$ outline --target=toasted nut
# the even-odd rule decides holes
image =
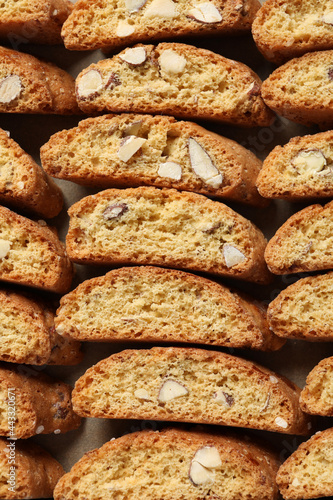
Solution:
[[[7,240],[1,239],[0,240],[0,259],[1,259],[5,258],[8,254],[10,250],[12,244],[13,243]]]
[[[221,390],[218,390],[213,396],[216,403],[220,405],[223,405],[230,408],[234,403],[234,398],[229,394]]]
[[[170,178],[176,180],[180,180],[182,176],[182,169],[180,165],[178,163],[170,161],[168,161],[159,165],[158,174],[161,177],[165,177]]]
[[[268,408],[270,401],[270,393],[268,393],[268,395],[264,404],[260,411],[264,411]]]
[[[327,165],[327,161],[323,153],[318,149],[313,149],[309,150],[304,150],[299,152],[297,156],[296,156],[290,161],[295,168],[300,174],[310,174],[317,173],[323,170],[326,165]]]
[[[65,333],[65,326],[63,324],[59,324],[55,329],[56,333],[61,336]]]
[[[178,13],[176,8],[176,4],[171,0],[153,0],[146,10],[144,16],[150,18],[158,17],[166,19],[171,19],[177,17]]]
[[[131,135],[126,137],[122,140],[120,147],[117,152],[118,156],[121,161],[126,162],[139,150],[146,141],[146,139],[138,137],[135,136],[135,135]]]
[[[133,135],[136,136],[139,131],[142,124],[142,121],[137,121],[128,125],[123,131],[125,136]]]
[[[116,29],[116,36],[120,37],[120,38],[129,36],[134,33],[135,30],[133,25],[128,24],[128,22],[126,21],[119,21],[119,22]]]
[[[103,81],[101,73],[98,70],[92,69],[82,75],[78,81],[77,86],[77,92],[79,97],[84,99],[92,97],[98,94],[103,88]]]
[[[296,487],[300,485],[301,484],[299,480],[297,480],[299,479],[295,477],[292,482],[291,485],[292,487]]]
[[[144,63],[147,57],[145,48],[143,47],[137,47],[128,49],[118,57],[122,60],[133,66],[138,66]]]
[[[200,22],[205,23],[216,23],[222,21],[222,16],[219,11],[214,4],[209,2],[205,2],[200,4],[195,5],[192,9],[188,11],[188,16]]]
[[[169,379],[163,383],[160,389],[158,397],[158,402],[165,403],[179,397],[186,396],[189,392],[185,386],[175,380]]]
[[[147,391],[148,390],[142,389],[137,389],[134,393],[134,395],[136,398],[148,401],[151,399]]]
[[[193,460],[191,463],[189,473],[189,477],[193,484],[197,486],[202,485],[209,484],[213,484],[214,482],[215,475],[213,471],[209,470],[196,461]]]
[[[199,449],[194,456],[193,460],[199,463],[203,466],[210,469],[213,468],[217,468],[222,466],[222,463],[219,452],[216,447],[212,446],[206,446]]]
[[[280,417],[276,417],[275,419],[275,423],[276,425],[285,429],[288,428],[288,424],[286,420]]]
[[[121,216],[129,210],[128,205],[124,203],[118,203],[111,205],[106,208],[103,213],[103,218],[106,220],[111,220],[117,218]]]
[[[126,10],[130,13],[134,13],[139,11],[145,4],[147,0],[125,0],[125,4]]]
[[[158,60],[161,70],[168,74],[178,74],[183,72],[185,68],[187,62],[184,56],[178,55],[175,51],[171,49],[166,49],[168,50],[163,51]]]
[[[257,82],[253,82],[250,86],[248,92],[247,92],[249,96],[259,96],[261,94],[261,90],[260,86]]]
[[[246,259],[245,255],[242,252],[232,245],[228,244],[225,244],[223,248],[223,253],[226,265],[229,268],[239,264],[245,261]]]
[[[270,375],[269,379],[271,383],[276,384],[278,383],[278,378],[277,378],[274,376]]]
[[[188,143],[191,166],[195,173],[208,185],[214,188],[220,187],[223,181],[223,176],[217,169],[213,163],[210,157],[203,147],[193,138],[189,138],[189,142]]]
[[[121,85],[121,81],[118,75],[117,74],[112,72],[110,75],[106,85],[105,84],[105,89],[112,90],[117,86]]]
[[[11,102],[17,98],[21,93],[23,88],[20,77],[17,75],[9,75],[0,81],[0,103],[6,104]]]
[[[322,18],[323,23],[331,25],[333,25],[333,12],[328,12],[323,15]]]

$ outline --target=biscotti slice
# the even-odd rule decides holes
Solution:
[[[293,59],[273,72],[263,83],[261,91],[262,96],[267,106],[279,114],[297,123],[308,125],[317,124],[324,128],[333,128],[333,101],[331,97],[333,90],[333,51],[324,51],[306,54],[301,57]]]
[[[257,14],[252,26],[252,30],[253,36],[258,48],[267,59],[272,62],[279,63],[312,51],[329,49],[333,49],[333,10],[331,0],[301,0],[266,0]]]
[[[259,173],[257,180],[257,188],[262,196],[268,198],[278,198],[293,201],[299,201],[319,197],[333,197],[333,132],[329,131],[313,135],[307,135],[303,137],[294,137],[283,147],[277,145],[264,161],[262,169]]]
[[[60,336],[55,332],[54,321],[54,312],[46,305],[26,296],[5,290],[0,290],[0,361],[38,365],[48,364],[57,365],[73,365],[79,363],[83,357],[80,351],[80,343]]]
[[[0,38],[5,39],[14,44],[21,43],[57,44],[62,42],[61,33],[61,28],[64,22],[72,11],[72,3],[68,0],[28,0],[7,0],[0,4]]]
[[[74,262],[90,264],[147,264],[201,271],[223,276],[228,276],[264,284],[271,280],[263,256],[266,241],[263,235],[252,223],[221,203],[212,201],[201,195],[168,189],[161,190],[151,187],[141,187],[123,190],[111,189],[82,199],[69,209],[70,225],[66,240],[68,254]]]
[[[0,368],[0,435],[12,438],[27,438],[37,434],[63,433],[79,427],[81,418],[73,412],[71,400],[72,388],[68,385],[24,366],[18,366],[16,370],[3,365]]]
[[[253,154],[235,142],[208,131],[194,123],[188,122],[177,122],[173,117],[129,114],[107,115],[82,121],[76,128],[59,132],[53,135],[41,149],[42,167],[53,177],[73,181],[81,185],[108,187],[133,187],[143,185],[150,185],[158,187],[171,187],[181,190],[196,192],[217,198],[233,200],[257,206],[263,206],[266,202],[258,193],[255,182],[262,165],[261,161]]]
[[[301,444],[297,450],[283,463],[278,472],[277,477],[277,483],[284,500],[299,500],[329,497],[333,496],[333,429],[331,428],[320,432],[318,432],[307,441]]]
[[[219,499],[230,500],[274,500],[279,497],[275,479],[279,463],[277,457],[270,451],[245,439],[200,432],[190,432],[173,429],[168,429],[160,432],[144,431],[126,435],[107,443],[102,447],[86,454],[57,484],[54,494],[55,500],[68,500],[89,498],[90,492],[94,491],[94,496],[100,500],[108,500],[112,498],[123,498],[127,500],[136,500],[141,497],[147,500],[174,500],[178,498],[189,500]]]
[[[128,350],[115,354],[91,367],[76,383],[73,393],[73,408],[78,415],[88,417],[173,421],[203,423],[260,429],[290,434],[308,434],[311,420],[300,409],[298,400],[300,391],[295,385],[267,369],[248,361],[224,353],[192,348],[165,348],[155,347],[150,350]]]
[[[10,282],[60,293],[68,292],[71,284],[73,273],[73,267],[66,253],[64,246],[55,233],[42,221],[38,223],[17,214],[4,207],[0,207],[0,281]]]
[[[285,289],[269,304],[268,311],[268,319],[270,327],[278,336],[289,338],[298,338],[310,341],[333,341],[333,273],[331,272],[326,274],[304,278],[289,286]]]
[[[285,343],[273,334],[268,327],[265,310],[250,299],[246,299],[225,287],[207,279],[180,271],[151,267],[127,267],[111,271],[104,276],[87,280],[61,299],[55,322],[56,331],[66,338],[88,341],[112,341],[116,340],[186,342],[268,350],[277,350]]]
[[[9,137],[6,131],[0,129],[0,202],[5,205],[14,206],[33,213],[39,216],[48,218],[57,216],[61,210],[63,203],[62,192],[52,179],[48,177],[45,173],[34,161],[31,156],[25,153],[16,142]]]
[[[324,206],[318,205],[312,205],[298,212],[289,218],[277,231],[268,244],[265,253],[265,258],[269,268],[272,273],[281,275],[283,274],[330,269],[333,268],[333,256],[332,252],[333,236],[333,201]]]
[[[66,48],[73,50],[113,49],[142,41],[171,38],[187,35],[197,35],[210,34],[215,35],[232,34],[249,31],[255,15],[261,6],[258,0],[213,0],[201,2],[182,0],[175,2],[171,0],[123,0],[122,2],[106,0],[101,0],[97,6],[93,1],[85,0],[75,4],[73,11],[63,26],[62,33]]]
[[[79,107],[88,115],[106,111],[119,112],[136,112],[164,114],[191,119],[199,118],[220,121],[248,127],[270,125],[273,115],[265,105],[260,94],[261,80],[250,68],[241,63],[230,60],[210,51],[183,44],[173,43],[162,43],[157,46],[140,44],[125,50],[111,59],[105,59],[84,69],[76,78],[76,92]]]
[[[300,398],[300,405],[304,412],[315,415],[328,416],[333,416],[333,357],[329,357],[319,362],[308,375],[305,388],[302,390]]]
[[[0,438],[0,500],[7,500],[35,499],[48,498],[53,498],[53,491],[59,479],[63,476],[65,472],[60,464],[48,453],[43,449],[32,442],[10,441]]]
[[[59,114],[79,114],[75,96],[75,86],[74,79],[67,73],[63,70],[50,63],[40,61],[33,56],[6,48],[0,47],[0,113],[7,113]]]

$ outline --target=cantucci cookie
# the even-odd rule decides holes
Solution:
[[[333,496],[333,459],[332,455],[333,441],[333,429],[328,429],[321,432],[318,432],[307,441],[301,444],[297,450],[283,463],[278,472],[277,481],[280,491],[285,500],[301,500]]]
[[[264,161],[262,170],[259,173],[257,180],[257,188],[262,196],[268,198],[276,198],[285,199],[291,201],[299,201],[319,197],[333,197],[333,132],[329,131],[313,135],[307,135],[303,137],[294,137],[284,147],[276,146]]]
[[[75,429],[80,425],[80,418],[72,411],[71,394],[72,388],[68,385],[24,366],[20,366],[15,370],[7,366],[0,366],[0,435],[8,437],[27,438],[37,434],[62,433]]]
[[[308,271],[313,271],[333,268],[332,240],[333,230],[333,201],[324,206],[318,205],[312,205],[298,212],[292,216],[279,228],[274,236],[269,242],[265,251],[265,259],[271,272],[278,275]]]
[[[303,0],[300,2],[297,0],[266,0],[257,14],[252,27],[252,31],[254,39],[259,49],[268,60],[276,63],[280,63],[288,59],[299,56],[307,52],[319,50],[333,49],[333,9],[331,0]]]
[[[271,328],[278,336],[289,338],[298,338],[311,341],[333,341],[333,273],[331,272],[324,275],[313,276],[301,279],[289,286],[284,290],[269,304],[268,311],[268,320]]]
[[[332,390],[333,384],[333,357],[329,357],[319,362],[308,375],[305,388],[302,390],[300,398],[300,405],[304,412],[315,415],[328,416],[333,416],[333,394]]]
[[[73,274],[73,267],[66,253],[64,246],[54,231],[49,228],[44,221],[38,223],[17,214],[4,207],[0,207],[0,281],[10,282],[66,294],[70,287]]]
[[[112,49],[142,41],[171,38],[192,34],[232,34],[250,30],[254,17],[260,6],[259,0],[214,0],[198,2],[190,2],[183,0],[176,2],[172,0],[124,0],[120,2],[103,0],[97,5],[86,0],[75,3],[73,12],[63,26],[62,33],[66,47],[72,50]]]
[[[201,271],[262,283],[271,281],[263,256],[266,241],[262,233],[251,223],[222,203],[212,201],[201,195],[166,189],[161,190],[151,187],[122,190],[110,189],[82,199],[69,209],[70,225],[66,240],[68,256],[77,263],[96,264],[147,264]]]
[[[93,488],[95,496],[102,500],[106,500],[117,496],[131,500],[142,497],[148,500],[169,500],[177,497],[189,500],[202,500],[206,498],[232,500],[274,500],[279,498],[275,480],[279,462],[276,456],[270,451],[245,439],[193,431],[189,432],[182,430],[168,429],[160,432],[144,431],[126,435],[107,443],[102,447],[85,454],[81,460],[57,484],[54,494],[55,500],[71,500],[75,497],[79,499],[88,498]],[[92,473],[98,480],[92,483]]]
[[[0,113],[7,113],[59,114],[79,114],[75,96],[75,88],[74,79],[65,71],[50,63],[40,61],[33,56],[6,48],[0,47]]]
[[[204,278],[180,271],[151,267],[127,267],[111,271],[104,276],[85,281],[73,291],[62,297],[55,321],[56,331],[66,338],[88,341],[104,341],[125,340],[183,342],[241,347],[247,347],[264,350],[276,350],[285,343],[270,331],[266,319],[266,311],[253,301],[244,298],[226,287]],[[104,311],[108,311],[107,318]]]
[[[61,337],[55,332],[54,321],[54,313],[51,308],[44,304],[20,294],[0,289],[0,360],[3,361],[17,363],[23,363],[35,365],[51,364],[58,365],[71,365],[79,363],[83,357],[80,351],[80,343]]]
[[[129,114],[107,115],[82,121],[77,128],[56,133],[41,149],[41,158],[44,169],[52,176],[85,185],[106,187],[131,187],[143,185],[150,185],[158,187],[169,187],[261,206],[266,202],[258,194],[255,182],[262,165],[260,160],[250,152],[235,142],[208,131],[191,122],[177,122],[173,117]]]
[[[59,479],[63,476],[65,472],[60,464],[48,453],[43,449],[32,442],[10,441],[0,438],[0,468],[1,472],[0,481],[0,500],[7,500],[37,499],[53,497],[53,491]]]
[[[58,215],[61,210],[63,203],[62,193],[59,187],[45,173],[34,161],[31,156],[25,153],[16,142],[9,137],[6,131],[0,129],[0,202],[5,205],[15,206],[46,218]]]
[[[76,382],[73,394],[73,408],[78,415],[87,417],[154,420],[190,422],[252,428],[291,434],[308,434],[310,426],[310,420],[300,409],[298,400],[300,391],[295,385],[267,369],[248,361],[219,352],[190,348],[165,348],[155,347],[149,350],[128,350],[113,355],[101,361],[91,368]]]
[[[139,45],[123,51],[111,59],[105,59],[84,69],[76,78],[76,92],[79,107],[86,113],[91,114],[107,111],[170,114],[177,117],[193,119],[198,118],[221,121],[247,127],[270,125],[273,115],[261,99],[261,80],[250,68],[241,63],[230,60],[210,51],[183,44],[171,43],[162,43],[157,46],[149,45]]]
[[[324,128],[332,128],[333,124],[333,106],[331,98],[333,91],[333,51],[324,51],[306,54],[303,56],[292,60],[277,69],[264,81],[261,91],[262,96],[267,106],[279,114],[297,123],[306,125],[317,124]]]
[[[62,25],[72,11],[72,3],[68,0],[31,0],[28,2],[25,0],[7,0],[0,4],[0,38],[5,39],[12,43],[30,43],[57,44],[62,42],[61,33],[61,29]]]

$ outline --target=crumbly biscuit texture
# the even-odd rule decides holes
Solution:
[[[150,185],[158,187],[172,187],[180,190],[191,191],[223,199],[228,199],[263,207],[266,202],[258,193],[255,182],[262,165],[260,160],[253,154],[235,142],[208,131],[191,122],[177,122],[173,117],[130,114],[106,115],[95,118],[89,118],[79,123],[79,127],[55,133],[41,149],[42,166],[51,176],[76,182],[83,185],[105,187],[133,187],[141,185]]]
[[[0,467],[1,471],[0,480],[0,500],[18,500],[38,498],[48,498],[53,497],[53,491],[59,479],[63,476],[65,472],[60,464],[48,453],[43,449],[30,441],[25,443],[21,441],[16,442],[13,448],[13,442],[0,438]],[[11,466],[15,467],[15,479],[13,481],[13,476]],[[12,461],[15,452],[15,466]]]
[[[221,203],[212,201],[201,195],[166,189],[161,190],[151,187],[122,190],[110,189],[82,199],[69,209],[70,225],[66,240],[68,254],[75,262],[95,264],[101,263],[106,264],[147,264],[195,270],[262,283],[267,283],[270,279],[263,257],[266,241],[263,235],[252,223]]]
[[[277,481],[280,491],[285,500],[301,500],[325,497],[331,497],[333,494],[333,460],[332,456],[333,438],[333,429],[332,428],[317,433],[307,441],[301,444],[297,450],[283,463],[278,472]]]
[[[333,224],[333,201],[324,206],[318,205],[311,205],[291,216],[277,231],[273,238],[269,241],[265,251],[265,259],[269,268],[272,273],[280,275],[308,271],[313,271],[329,269],[333,268],[333,259],[331,251],[332,244]]]
[[[260,6],[259,0],[211,0],[203,2],[190,2],[183,0],[176,2],[172,0],[102,0],[97,4],[88,0],[76,1],[73,12],[63,26],[62,33],[66,47],[72,50],[86,50],[101,49],[108,50],[142,41],[170,38],[191,34],[235,34],[250,30],[254,17]]]
[[[315,415],[328,416],[333,416],[333,357],[329,357],[319,362],[308,375],[305,386],[301,393],[300,400],[300,404],[303,410],[307,413]]]
[[[7,366],[0,366],[0,435],[26,439],[37,434],[63,433],[76,428],[80,425],[80,418],[73,412],[71,400],[72,389],[69,385],[54,379],[23,365],[19,365],[16,369]],[[11,427],[12,406],[8,401],[14,401],[16,418],[15,425]]]
[[[274,71],[263,83],[261,91],[262,96],[267,106],[279,114],[297,123],[308,125],[317,124],[323,129],[328,129],[333,127],[333,50],[327,51],[308,53],[301,57],[293,59]]]
[[[310,429],[310,420],[301,410],[298,402],[300,390],[292,383],[270,371],[251,362],[219,352],[188,348],[165,348],[155,347],[150,350],[128,350],[113,355],[89,369],[76,383],[73,393],[73,408],[81,416],[105,418],[117,418],[190,422],[252,428],[292,434],[308,434]]]
[[[110,59],[105,59],[84,69],[76,78],[76,89],[78,104],[82,111],[89,114],[108,111],[115,112],[140,112],[152,114],[169,114],[177,117],[193,119],[198,118],[220,121],[242,126],[269,125],[274,117],[261,98],[261,80],[252,70],[243,64],[225,58],[210,51],[183,44],[173,43],[162,43],[157,46],[149,45],[137,45],[124,51]]]
[[[333,48],[333,9],[331,0],[300,0],[266,0],[257,14],[252,26],[252,31],[254,39],[259,49],[266,58],[271,62],[280,63],[292,58],[303,55],[304,53],[312,51],[324,50]]]

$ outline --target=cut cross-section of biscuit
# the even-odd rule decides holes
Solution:
[[[38,223],[17,214],[4,207],[0,207],[0,281],[5,281],[66,294],[70,287],[73,274],[73,267],[66,253],[64,246],[55,233],[44,223]]]
[[[74,79],[67,73],[53,64],[41,61],[30,55],[5,48],[0,47],[0,113],[7,113],[57,114],[78,114],[80,113],[76,103]]]
[[[86,113],[91,114],[108,111],[117,112],[140,112],[152,114],[169,114],[177,117],[193,119],[198,118],[220,121],[243,126],[265,126],[271,123],[273,115],[261,98],[261,80],[250,68],[241,63],[230,60],[210,51],[183,44],[171,43],[162,43],[157,46],[149,45],[137,45],[135,49],[139,48],[145,55],[144,61],[139,64],[129,63],[128,51],[133,51],[133,48],[127,49],[110,59],[105,59],[84,69],[76,79],[76,90],[79,107]],[[138,56],[142,61],[142,53]],[[131,60],[134,55],[130,52]]]
[[[191,122],[177,122],[173,117],[129,114],[107,115],[82,121],[76,128],[55,133],[41,149],[42,166],[51,176],[91,186],[112,187],[133,187],[143,185],[150,185],[158,187],[172,187],[180,190],[191,191],[223,199],[228,199],[259,206],[265,205],[265,200],[259,196],[255,182],[262,165],[260,160],[253,154],[235,142],[208,131]],[[135,146],[134,138],[141,139]]]
[[[166,189],[161,190],[151,187],[122,190],[110,189],[82,199],[69,209],[70,225],[66,240],[68,254],[72,260],[79,263],[102,264],[147,264],[195,270],[262,283],[267,283],[270,279],[263,256],[266,241],[263,235],[252,223],[221,203],[212,201],[201,195]]]
[[[306,380],[306,385],[301,393],[300,400],[300,405],[304,412],[315,415],[328,416],[333,416],[333,357],[329,357],[319,362],[309,374]]]
[[[277,479],[278,486],[282,495],[285,500],[301,500],[333,496],[333,456],[332,452],[333,444],[333,429],[332,428],[317,433],[307,441],[301,444],[297,450],[283,463],[278,472]]]
[[[331,0],[301,0],[266,0],[257,14],[252,26],[252,31],[254,39],[259,49],[266,58],[272,62],[279,63],[311,51],[333,49],[333,8]]]
[[[333,89],[333,50],[327,51],[310,53],[298,58],[293,59],[276,70],[263,82],[261,90],[262,97],[269,108],[281,115],[297,123],[308,125],[317,124],[322,128],[333,128],[333,101],[332,97]]]
[[[59,479],[63,476],[65,472],[60,464],[48,453],[42,448],[31,442],[13,441],[0,438],[0,498],[7,500],[16,500],[49,498],[53,497],[53,491]]]
[[[283,147],[277,145],[264,161],[262,170],[260,172],[257,179],[257,186],[261,195],[267,198],[276,198],[285,199],[291,201],[298,201],[305,200],[309,198],[329,197],[333,197],[333,132],[329,131],[313,135],[307,135],[303,137],[294,137]]]
[[[28,438],[36,434],[63,433],[79,427],[81,418],[73,412],[71,400],[72,389],[69,385],[49,377],[28,367],[21,365],[14,369],[5,366],[0,366],[0,435],[12,438]]]
[[[79,2],[74,6],[74,10],[63,26],[62,33],[66,47],[72,50],[88,50],[101,49],[108,50],[142,41],[150,41],[157,39],[175,38],[189,34],[203,35],[208,34],[216,35],[233,34],[249,31],[255,15],[260,7],[259,0],[194,0],[190,2],[186,0],[179,0],[175,2],[171,0],[124,0],[120,2],[113,0],[102,0],[96,5],[91,2]]]
[[[312,205],[298,212],[289,218],[277,231],[268,244],[265,253],[265,258],[268,266],[271,272],[280,275],[308,271],[324,270],[333,268],[333,256],[332,252],[333,236],[333,201],[324,206],[318,205]]]
[[[137,419],[191,422],[253,428],[291,434],[308,434],[310,427],[310,420],[300,409],[298,400],[300,391],[295,385],[267,369],[248,361],[219,352],[190,348],[164,348],[156,347],[149,350],[128,350],[113,355],[90,368],[76,383],[73,393],[73,407],[77,414],[87,417]],[[145,393],[141,393],[140,389],[144,389]]]
[[[62,192],[52,179],[47,176],[43,170],[34,161],[31,156],[25,153],[16,142],[9,137],[6,131],[0,129],[0,202],[5,205],[14,206],[33,213],[39,216],[48,218],[58,215],[62,207],[63,203]]]
[[[131,267],[114,270],[103,276],[86,281],[61,299],[61,304],[55,319],[56,330],[66,338],[88,341],[103,341],[126,340],[149,341],[186,342],[268,350],[275,350],[281,347],[285,341],[275,336],[268,328],[265,309],[249,299],[243,297],[223,286],[207,279],[179,271],[150,267]]]
[[[72,340],[63,338],[56,333],[54,323],[54,312],[50,306],[26,296],[5,290],[0,290],[0,361],[38,365],[48,364],[57,365],[73,365],[79,363],[83,357],[80,351],[80,343]]]
[[[298,338],[311,341],[333,341],[333,273],[331,272],[324,275],[313,276],[301,279],[286,288],[269,304],[268,311],[268,320],[271,328],[277,335],[287,338]]]
[[[126,435],[107,443],[102,447],[86,454],[59,482],[54,493],[55,500],[72,500],[75,496],[80,499],[88,498],[92,489],[99,500],[107,500],[114,497],[125,498],[129,500],[135,500],[142,497],[148,500],[163,500],[177,498],[183,498],[189,500],[202,500],[206,498],[232,500],[275,500],[279,497],[275,479],[279,463],[276,455],[267,449],[241,437],[232,437],[200,432],[190,432],[173,429],[168,429],[160,432],[144,431]]]

